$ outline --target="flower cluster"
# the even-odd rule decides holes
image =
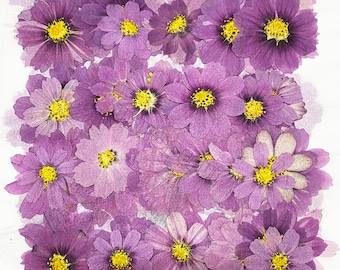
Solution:
[[[106,270],[148,269],[231,270],[254,269],[259,270],[316,269],[314,261],[326,248],[325,241],[318,236],[320,216],[312,206],[312,201],[321,191],[330,187],[332,179],[322,168],[330,159],[323,149],[308,149],[309,134],[295,125],[306,113],[300,87],[292,75],[303,59],[316,53],[317,21],[312,6],[304,5],[302,0],[173,0],[169,1],[135,0],[31,0],[31,5],[18,16],[16,37],[23,50],[23,60],[36,71],[27,80],[27,94],[15,100],[14,111],[20,122],[20,138],[28,147],[27,153],[14,155],[11,160],[18,173],[15,181],[5,187],[9,193],[21,195],[20,214],[27,219],[42,217],[42,223],[29,223],[20,231],[32,249],[21,256],[25,269],[81,269]]]

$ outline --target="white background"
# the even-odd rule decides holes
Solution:
[[[318,15],[319,34],[318,55],[313,59],[304,59],[300,68],[295,72],[296,78],[302,85],[308,113],[299,126],[305,127],[311,135],[310,148],[321,148],[330,153],[331,160],[324,169],[333,176],[333,186],[328,190],[321,193],[316,202],[321,207],[323,215],[321,225],[320,236],[325,240],[340,244],[340,142],[340,130],[339,126],[340,120],[340,47],[340,4],[336,1],[319,0],[314,9]],[[8,194],[3,187],[15,179],[16,172],[10,163],[10,157],[25,151],[19,146],[14,146],[8,140],[8,134],[11,129],[5,122],[17,97],[23,94],[28,76],[31,72],[31,68],[25,68],[21,59],[21,48],[14,37],[14,26],[17,20],[16,16],[21,12],[21,7],[7,4],[5,0],[0,0],[0,88],[0,268],[10,270],[24,269],[20,263],[22,253],[29,249],[17,231],[26,222],[20,218],[18,211],[19,196]],[[318,268],[327,270],[336,269],[340,266],[340,255],[318,257]]]

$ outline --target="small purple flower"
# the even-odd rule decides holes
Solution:
[[[195,25],[192,31],[192,34],[202,40],[198,46],[200,57],[203,63],[218,62],[222,64],[230,75],[237,75],[244,69],[244,59],[235,55],[233,51],[233,45],[234,41],[238,36],[240,31],[234,22],[234,16],[240,9],[243,0],[209,0],[202,4],[201,9],[203,16],[200,16]]]
[[[208,234],[207,230],[203,224],[197,220],[191,221],[190,220],[191,226],[187,226],[187,222],[181,214],[177,212],[173,212],[166,218],[166,225],[167,231],[155,225],[151,226],[146,232],[146,238],[147,242],[152,244],[157,251],[155,256],[152,258],[153,268],[155,270],[161,269],[168,270],[190,269],[207,270],[208,268],[203,261],[203,254],[206,248],[205,243]]]
[[[223,136],[223,134],[227,134],[230,128],[230,124],[229,117],[239,115],[244,111],[244,101],[235,95],[240,93],[243,87],[243,80],[238,77],[228,77],[224,68],[220,64],[212,63],[208,63],[203,69],[195,68],[191,66],[184,67],[184,76],[181,82],[177,82],[170,84],[165,87],[165,91],[168,98],[178,104],[169,113],[170,124],[176,128],[184,128],[188,127],[191,134],[196,138],[203,138],[211,133],[217,136]]]
[[[159,48],[161,52],[173,58],[176,63],[194,63],[196,59],[195,53],[196,49],[196,44],[194,43],[198,40],[191,32],[197,18],[201,14],[200,10],[200,6],[203,1],[202,0],[196,1],[192,1],[174,0],[170,4],[165,3],[159,7],[157,14],[154,14],[150,19],[150,25],[152,29],[148,35],[148,39],[151,46]]]
[[[83,124],[73,119],[70,113],[70,108],[74,100],[73,95],[74,91],[78,84],[78,80],[71,80],[63,87],[57,78],[46,78],[46,80],[42,81],[41,89],[37,89],[32,92],[29,100],[32,105],[23,112],[24,123],[32,128],[36,128],[35,133],[37,136],[38,134],[50,136],[52,132],[59,130],[66,136],[68,132],[71,128],[82,128]]]
[[[107,33],[101,37],[101,43],[105,48],[112,49],[118,43],[118,56],[123,59],[131,60],[134,55],[142,59],[146,59],[151,55],[146,45],[148,30],[142,25],[151,17],[151,12],[147,10],[141,10],[137,3],[129,1],[124,6],[118,5],[107,5],[106,10],[108,16],[102,18],[98,25],[99,29]]]
[[[114,124],[109,128],[102,124],[98,127],[92,126],[89,131],[90,139],[81,139],[77,146],[76,156],[82,161],[74,170],[74,177],[75,181],[85,187],[94,186],[94,194],[98,197],[107,198],[110,194],[125,191],[127,184],[127,176],[131,170],[128,166],[126,160],[126,156],[130,149],[138,147],[138,138],[134,136],[129,136],[129,132],[127,128],[121,124]]]
[[[41,71],[45,71],[51,67],[55,67],[61,64],[64,64],[69,67],[73,67],[78,63],[82,63],[88,60],[92,59],[92,53],[83,40],[81,31],[73,25],[72,18],[77,9],[75,2],[71,2],[66,0],[40,0],[35,2],[33,6],[28,11],[30,16],[24,15],[25,11],[19,16],[19,21],[17,25],[19,44],[24,48],[25,52],[24,58],[27,64],[32,66],[36,69],[40,69]]]
[[[94,242],[95,252],[88,261],[89,267],[94,270],[127,269],[151,269],[152,265],[150,261],[153,254],[153,248],[151,244],[144,241],[141,232],[134,230],[130,230],[124,237],[119,230],[113,230],[110,232],[104,232],[95,238]]]
[[[307,9],[301,10],[299,6],[300,0],[293,0],[288,2],[284,0],[277,0],[273,1],[267,0],[257,0],[251,2],[250,6],[243,7],[240,12],[235,15],[235,23],[240,29],[240,37],[235,42],[233,48],[237,55],[250,58],[250,62],[256,69],[265,70],[271,67],[275,67],[285,72],[292,72],[298,68],[302,57],[308,56],[316,50],[317,21],[315,15],[311,9]]]
[[[312,247],[306,246],[299,246],[300,235],[293,229],[288,229],[282,236],[280,233],[275,227],[269,227],[266,233],[266,237],[265,241],[261,239],[256,239],[250,244],[250,248],[254,255],[248,256],[245,260],[245,267],[248,269],[265,270],[270,269],[281,270],[288,269],[311,270],[312,268],[306,265],[314,259]]]
[[[19,173],[16,181],[7,185],[6,190],[13,194],[26,194],[24,199],[20,206],[20,211],[23,217],[30,218],[37,214],[41,214],[49,208],[56,209],[69,209],[78,203],[73,194],[70,193],[70,188],[75,184],[73,178],[73,170],[78,162],[73,157],[72,145],[67,141],[63,135],[59,133],[55,133],[49,138],[45,136],[39,136],[34,144],[25,155],[15,155],[12,159],[12,164]]]

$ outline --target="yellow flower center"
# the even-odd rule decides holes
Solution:
[[[272,169],[272,166],[277,157],[275,156],[268,160],[268,163],[266,167],[263,167],[261,166],[255,170],[255,181],[259,184],[264,186],[271,185],[274,181],[277,175],[276,175]]]
[[[213,94],[211,90],[207,90],[199,88],[192,94],[191,98],[191,102],[195,105],[196,105],[196,108],[202,107],[207,111],[209,107],[215,104],[216,97]]]
[[[279,270],[283,270],[287,269],[287,268],[290,263],[289,259],[288,259],[287,255],[286,255],[282,253],[276,253],[272,256],[271,263],[271,269]]]
[[[267,40],[274,39],[276,40],[276,45],[277,47],[280,41],[284,41],[288,43],[288,38],[290,34],[289,29],[289,23],[285,22],[283,19],[279,18],[275,18],[275,19],[270,20],[266,23],[264,27],[264,31],[267,36]]]
[[[116,159],[116,153],[111,149],[104,151],[100,153],[98,153],[98,159],[99,167],[107,169],[110,165],[111,166]]]
[[[143,90],[139,89],[135,94],[135,96],[133,100],[133,106],[134,106],[140,110],[138,111],[142,111],[144,110],[150,113],[155,106],[157,102],[157,98],[155,94],[150,91],[149,89],[145,90]]]
[[[125,20],[120,23],[120,29],[124,36],[133,36],[137,34],[139,29],[138,25],[133,22],[134,21],[129,20]]]
[[[131,265],[132,259],[129,255],[128,253],[123,250],[115,250],[113,254],[111,255],[110,260],[110,267],[116,270],[123,270],[132,269]]]
[[[182,241],[178,242],[176,242],[172,245],[171,250],[173,259],[174,257],[177,261],[181,262],[185,262],[191,258],[191,249],[189,245]]]
[[[49,266],[49,270],[68,270],[70,265],[70,264],[66,258],[66,254],[65,256],[59,255],[61,254],[54,253],[49,259],[48,263],[47,263],[50,267]]]
[[[60,122],[68,118],[69,118],[70,114],[69,115],[70,108],[70,104],[65,101],[66,100],[60,99],[56,99],[49,107],[49,115],[50,119]]]
[[[229,173],[234,176],[237,180],[242,178],[243,176],[243,175],[239,173],[232,168],[232,166],[229,166]]]
[[[58,173],[56,169],[52,166],[48,165],[44,166],[39,170],[39,178],[41,178],[44,182],[45,186],[44,184],[45,189],[48,188],[48,185],[53,182],[57,179]]]
[[[53,20],[53,22],[49,24],[48,25],[46,30],[47,36],[47,38],[52,40],[56,43],[60,41],[66,41],[70,34],[70,28],[68,23],[63,20],[65,19],[61,18],[57,20]]]
[[[185,30],[187,26],[187,21],[185,15],[182,15],[180,14],[171,21],[169,22],[168,23],[166,28],[167,32],[171,33],[172,34],[183,33]]]
[[[203,155],[200,155],[199,160],[201,162],[203,162],[207,160],[212,160],[213,158],[213,156],[208,152]]]
[[[253,122],[259,118],[262,117],[265,112],[263,105],[263,102],[255,100],[252,98],[247,102],[245,104],[245,109],[244,116],[245,116],[247,120],[253,121]]]
[[[224,24],[220,26],[222,30],[221,35],[223,37],[224,41],[228,42],[230,45],[239,33],[241,31],[235,26],[233,17],[228,19],[229,20],[224,20]]]

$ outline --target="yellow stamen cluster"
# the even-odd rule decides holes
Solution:
[[[172,256],[177,261],[181,262],[185,262],[191,258],[191,249],[189,245],[182,241],[173,243],[171,248]]]
[[[56,180],[58,176],[58,172],[57,171],[54,167],[49,165],[44,165],[39,171],[39,178],[40,178],[44,181],[44,185],[45,189],[48,188],[48,185]]]
[[[272,256],[271,263],[271,269],[279,270],[283,270],[287,269],[287,268],[290,263],[289,259],[288,259],[287,255],[286,255],[282,253],[276,253]]]
[[[187,26],[187,22],[186,17],[185,15],[180,14],[167,24],[167,25],[166,29],[168,33],[175,34],[181,33],[185,32]]]
[[[120,23],[120,29],[124,36],[133,36],[137,34],[139,29],[138,25],[133,22],[134,21],[129,20],[125,20]]]
[[[212,160],[213,158],[213,156],[208,152],[203,155],[200,155],[199,160],[201,162],[207,161],[208,160]]]
[[[70,104],[64,100],[62,99],[57,99],[50,105],[48,109],[49,111],[49,118],[58,122],[60,122],[70,117]]]
[[[278,46],[280,41],[284,41],[288,44],[288,38],[290,34],[289,29],[289,23],[280,18],[276,18],[271,20],[270,20],[266,23],[264,27],[264,31],[267,37],[267,40],[275,39],[276,43],[276,46]]]
[[[224,24],[222,25],[221,26],[221,36],[223,37],[224,41],[229,42],[227,43],[231,44],[239,33],[240,31],[235,25],[234,20],[235,19],[231,18],[227,20],[224,20]]]
[[[149,114],[156,106],[157,100],[158,100],[156,95],[149,90],[151,89],[143,90],[139,89],[135,94],[135,96],[133,100],[133,106],[139,109],[139,111],[143,111],[144,110],[148,112]]]
[[[197,108],[203,107],[205,111],[207,111],[209,107],[214,105],[215,103],[216,98],[213,94],[211,90],[207,89],[208,90],[199,88],[191,95],[191,101],[196,107]]]
[[[47,38],[51,40],[56,43],[62,41],[66,41],[71,33],[69,25],[63,18],[61,18],[57,20],[54,20],[47,26],[46,33]]]
[[[71,265],[68,261],[65,254],[65,256],[63,256],[58,253],[54,253],[49,259],[49,260],[47,263],[49,267],[49,270],[69,270],[69,266]]]
[[[133,268],[131,266],[132,260],[128,253],[123,250],[115,250],[113,254],[111,255],[110,260],[110,265],[113,269],[118,270],[129,270]]]
[[[116,159],[116,153],[111,149],[104,151],[100,153],[98,153],[98,161],[99,167],[106,169],[110,167]]]
[[[245,110],[244,115],[246,119],[251,121],[253,122],[262,117],[265,112],[264,105],[263,107],[263,103],[264,102],[255,100],[252,98],[251,97],[249,101],[245,103]]]
[[[261,166],[255,170],[255,179],[254,179],[256,183],[264,186],[271,185],[274,181],[277,175],[275,173],[272,169],[273,162],[278,158],[275,156],[268,160],[268,161],[267,165],[264,167]]]

